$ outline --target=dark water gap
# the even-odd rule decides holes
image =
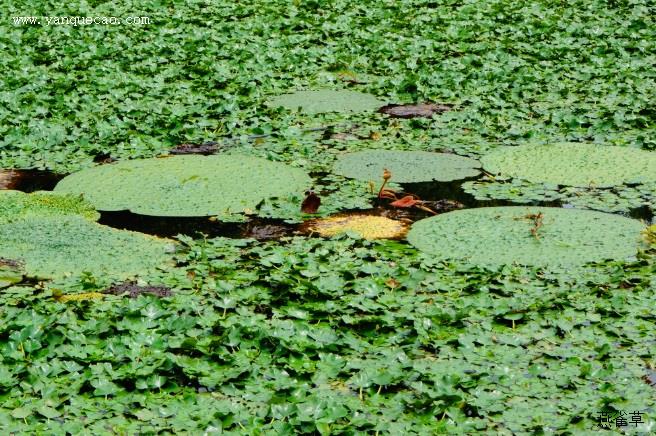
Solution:
[[[29,193],[42,190],[47,191],[53,190],[57,183],[67,175],[44,170],[28,170],[0,169],[0,190],[17,190]]]
[[[174,237],[179,234],[183,234],[193,237],[207,237],[252,238],[260,240],[276,239],[285,236],[289,236],[295,233],[298,226],[286,223],[282,220],[252,218],[246,222],[236,223],[228,223],[213,220],[209,217],[165,217],[141,215],[126,211],[102,212],[98,223],[119,229],[135,231],[161,237]]]

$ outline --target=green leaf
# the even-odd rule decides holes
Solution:
[[[314,114],[332,112],[358,112],[371,111],[381,107],[385,104],[375,96],[354,91],[344,90],[327,90],[299,91],[294,93],[284,94],[271,99],[268,104],[273,107],[284,107],[291,110],[300,109],[303,113],[310,114]]]
[[[613,259],[622,260],[634,257],[638,252],[640,232],[645,226],[639,221],[619,216],[590,211],[555,208],[521,207],[491,207],[456,211],[417,221],[412,227],[407,238],[411,244],[441,260],[453,260],[488,266],[511,264],[538,266],[575,266],[589,262]]]
[[[129,231],[117,230],[103,226],[76,215],[62,216],[46,216],[29,215],[24,218],[0,224],[0,257],[19,259],[25,264],[24,268],[27,275],[44,278],[58,277],[85,272],[121,278],[131,277],[152,268],[160,266],[169,258],[172,242]]]
[[[391,173],[391,181],[401,183],[409,183],[435,181],[444,182],[467,178],[476,176],[480,173],[479,169],[480,165],[476,160],[469,158],[452,154],[417,151],[368,150],[349,153],[339,157],[333,169],[335,173],[348,177],[367,181],[382,182],[384,169],[388,169]]]
[[[55,188],[55,192],[81,194],[99,210],[106,211],[130,210],[135,213],[147,215],[184,217],[193,216],[218,216],[223,220],[231,221],[243,219],[238,216],[249,210],[254,211],[259,202],[271,197],[284,196],[301,192],[311,187],[311,180],[302,170],[280,163],[249,156],[230,155],[208,156],[187,155],[164,158],[124,161],[116,164],[96,166],[71,175],[63,179]]]
[[[45,417],[50,419],[55,418],[61,416],[61,413],[55,409],[51,407],[43,405],[43,406],[38,407],[36,410],[37,412]]]
[[[23,419],[31,415],[32,415],[33,411],[31,408],[25,407],[18,407],[20,408],[16,408],[11,412],[11,416],[17,419]]]
[[[500,148],[484,156],[481,160],[486,171],[508,177],[513,177],[529,181],[579,187],[610,187],[630,183],[656,182],[656,154],[644,150],[614,146],[606,146],[582,143],[556,143],[545,145],[528,145]]]
[[[100,377],[90,381],[91,385],[95,388],[94,395],[99,396],[113,395],[120,391],[120,388],[114,383],[105,377]]]

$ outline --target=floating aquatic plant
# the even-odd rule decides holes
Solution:
[[[417,248],[440,259],[458,261],[487,266],[495,266],[513,263],[532,266],[580,265],[588,262],[612,259],[621,260],[633,257],[639,248],[640,233],[644,226],[641,222],[620,216],[591,211],[544,207],[545,208],[516,206],[470,209],[451,212],[418,221],[414,224],[407,237],[408,241]]]
[[[84,200],[78,195],[58,195],[51,192],[43,191],[28,194],[18,191],[9,190],[7,191],[0,191],[0,223],[3,220],[14,220],[29,214],[44,216],[78,215],[93,221],[97,220],[100,216],[91,204]]]
[[[309,114],[336,112],[359,112],[372,111],[384,105],[384,103],[376,97],[372,95],[350,90],[329,90],[321,90],[301,91],[280,95],[271,99],[268,104],[273,107],[284,107],[291,110],[299,110],[304,113]]]
[[[517,179],[497,181],[489,178],[466,182],[462,185],[464,191],[472,195],[478,200],[506,200],[518,203],[557,202],[570,205],[577,208],[590,209],[608,212],[626,212],[646,206],[652,209],[656,209],[656,182],[648,183],[635,186],[617,186],[610,188],[584,188],[543,183],[535,183]]]
[[[0,256],[20,260],[24,263],[25,273],[29,276],[43,278],[56,278],[88,271],[95,275],[125,277],[134,276],[161,265],[168,259],[172,246],[171,241],[155,238],[138,233],[115,229],[101,225],[77,215],[49,216],[29,215],[21,219],[0,222]]]
[[[94,222],[99,214],[77,196],[39,192],[31,194],[14,191],[0,191],[0,258],[16,260],[21,263],[25,276],[44,278],[55,278],[77,273],[88,272],[100,275],[112,275],[129,277],[163,264],[172,248],[172,241],[155,238],[139,233],[113,229]]]
[[[315,220],[306,223],[304,226],[305,231],[316,232],[322,236],[329,237],[349,231],[359,234],[363,239],[396,239],[401,237],[407,232],[407,226],[402,222],[379,216],[363,214],[342,214]]]
[[[81,194],[99,210],[106,211],[129,210],[137,214],[160,216],[216,216],[225,221],[238,221],[242,219],[241,214],[254,209],[263,200],[274,197],[282,197],[305,191],[311,184],[311,179],[301,170],[284,164],[250,156],[230,155],[206,156],[188,155],[173,157],[126,161],[115,164],[98,166],[75,173],[63,179],[55,188],[55,192]]]
[[[433,181],[445,182],[473,177],[479,174],[480,163],[473,159],[453,154],[428,152],[424,151],[368,150],[346,154],[339,157],[334,166],[334,172],[347,177],[363,180],[379,181],[386,168],[393,174],[391,180],[398,183],[428,182]]]
[[[532,182],[581,187],[610,187],[625,184],[634,184],[656,182],[656,153],[640,149],[580,143],[557,143],[545,145],[527,145],[499,148],[482,157],[481,161],[484,169],[492,174],[516,178]]]

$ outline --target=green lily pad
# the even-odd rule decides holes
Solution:
[[[243,213],[254,209],[262,201],[268,198],[285,196],[304,191],[311,185],[311,179],[303,171],[284,164],[250,156],[232,155],[202,156],[189,155],[175,157],[125,161],[115,164],[98,166],[75,173],[61,180],[54,190],[59,193],[81,194],[99,210],[108,211],[129,210],[138,214],[158,216],[217,216],[226,221],[238,221]]]
[[[408,241],[417,248],[440,259],[459,261],[485,266],[496,266],[513,263],[530,266],[566,266],[581,265],[588,262],[613,259],[620,260],[631,258],[636,254],[640,243],[640,234],[644,227],[640,221],[595,211],[515,206],[517,207],[494,207],[454,211],[419,221],[414,224],[407,237]],[[541,221],[540,225],[536,226],[536,220]],[[531,231],[537,227],[536,235]]]
[[[42,278],[57,278],[69,274],[87,271],[99,275],[109,275],[126,278],[162,264],[169,256],[172,246],[172,241],[155,238],[139,233],[113,229],[94,222],[100,215],[86,202],[76,195],[58,195],[47,191],[29,194],[17,191],[0,191],[0,259],[13,259],[0,262],[0,288],[4,281],[10,285],[21,280],[23,275]]]
[[[350,112],[363,112],[376,110],[385,104],[384,102],[372,95],[350,90],[315,90],[313,91],[300,91],[293,93],[280,95],[271,99],[268,104],[273,107],[284,107],[291,110],[299,110],[307,114],[311,114],[335,112],[345,113]]]
[[[623,147],[576,143],[557,143],[546,145],[527,145],[497,149],[486,155],[481,159],[484,169],[489,172],[507,177],[514,177],[532,182],[581,187],[610,187],[630,183],[643,183],[656,181],[656,153],[644,150]]]
[[[113,229],[75,215],[49,216],[28,215],[20,219],[0,223],[0,256],[5,258],[19,259],[24,265],[26,275],[41,278],[57,278],[76,273],[89,272],[99,276],[130,277],[161,265],[168,259],[171,248],[171,241],[155,238],[139,233]]]
[[[92,205],[85,201],[78,195],[58,195],[51,192],[44,191],[27,194],[20,191],[6,190],[8,191],[0,191],[0,223],[3,220],[12,220],[30,214],[58,216],[67,215],[78,215],[93,221],[98,219],[99,215]]]
[[[388,169],[392,173],[391,181],[401,183],[407,183],[437,181],[444,182],[474,177],[480,174],[478,161],[470,158],[451,154],[420,151],[369,150],[342,155],[337,161],[334,167],[334,172],[343,176],[363,180],[378,181],[382,179],[384,169]]]

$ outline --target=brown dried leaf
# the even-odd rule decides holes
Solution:
[[[394,207],[406,208],[409,208],[414,206],[421,202],[422,201],[418,200],[411,195],[407,195],[398,200],[395,201],[389,204]]]
[[[306,191],[306,197],[303,201],[301,207],[301,212],[311,214],[317,213],[321,203],[321,198],[312,191]]]
[[[398,118],[418,118],[416,117],[430,118],[435,114],[440,114],[452,110],[453,106],[448,104],[428,103],[419,103],[417,104],[404,104],[400,105],[396,104],[387,105],[379,109],[379,112]]]

